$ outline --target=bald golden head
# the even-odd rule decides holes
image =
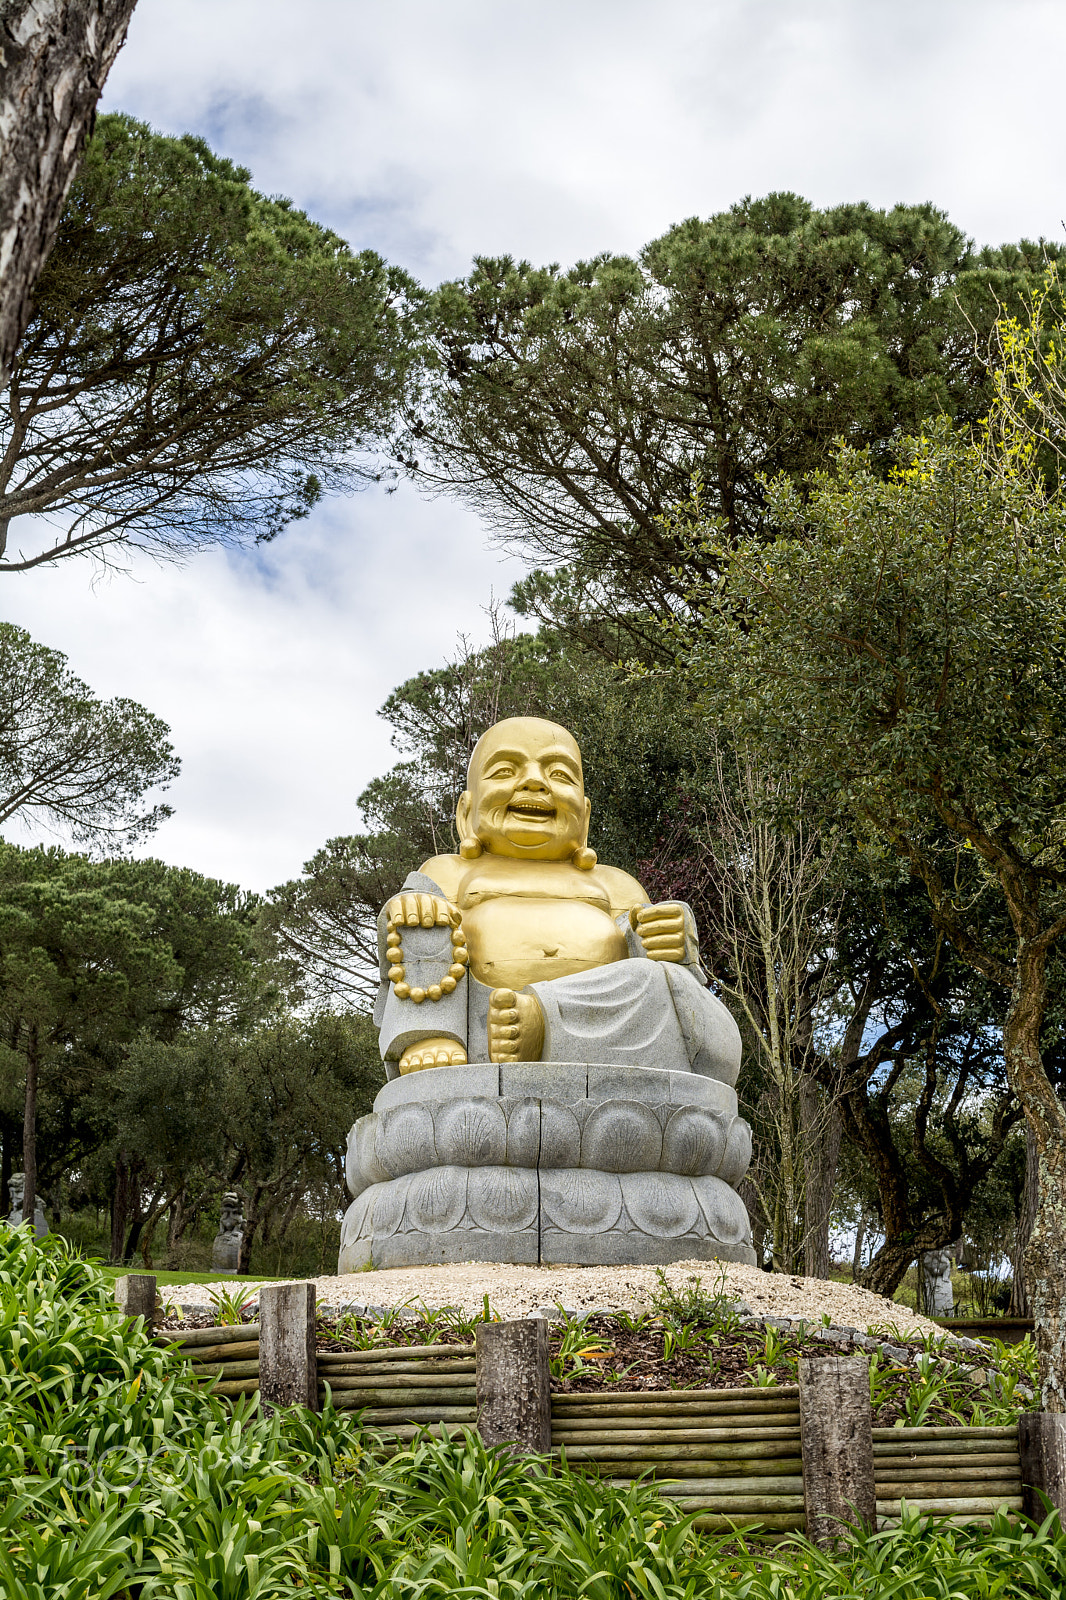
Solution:
[[[573,736],[562,726],[538,717],[506,718],[485,732],[473,750],[468,769],[468,787],[457,806],[457,823],[461,839],[477,839],[488,853],[534,860],[565,860],[586,843],[590,806],[584,792],[580,750]]]
[[[498,748],[511,747],[525,751],[558,749],[565,750],[581,773],[581,759],[580,750],[572,734],[559,724],[537,717],[512,717],[500,721],[488,729],[476,743],[468,764],[467,783],[472,786],[489,756]]]

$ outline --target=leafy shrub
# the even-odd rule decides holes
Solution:
[[[1039,1526],[1001,1514],[990,1528],[955,1527],[912,1518],[881,1534],[857,1534],[840,1553],[823,1554],[798,1537],[772,1547],[738,1538],[703,1538],[680,1511],[645,1482],[621,1489],[553,1463],[485,1447],[474,1432],[420,1438],[393,1453],[351,1413],[280,1411],[264,1419],[248,1399],[230,1405],[190,1380],[183,1364],[117,1312],[109,1280],[58,1242],[0,1228],[0,1452],[6,1484],[0,1514],[0,1592],[9,1600],[263,1600],[297,1595],[365,1600],[438,1600],[458,1596],[521,1600],[861,1600],[890,1595],[896,1600],[1042,1600],[1066,1587],[1066,1540],[1055,1516]]]

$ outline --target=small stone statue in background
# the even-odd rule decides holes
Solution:
[[[12,1176],[9,1181],[9,1191],[12,1207],[7,1220],[13,1226],[20,1226],[23,1220],[23,1207],[25,1180],[24,1174],[19,1173]],[[40,1197],[35,1197],[34,1219],[35,1234],[38,1239],[46,1236],[50,1231],[44,1215]]]
[[[242,1200],[236,1192],[228,1192],[223,1195],[219,1230],[212,1245],[212,1266],[223,1273],[236,1273],[239,1266],[239,1257],[243,1234],[243,1223]]]
[[[938,1250],[925,1252],[921,1258],[921,1266],[924,1310],[926,1315],[934,1318],[951,1316],[954,1310],[953,1289],[951,1273],[952,1257],[957,1246],[948,1246]]]

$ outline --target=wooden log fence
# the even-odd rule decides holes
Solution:
[[[991,1428],[873,1428],[873,1447],[878,1523],[883,1526],[899,1522],[904,1499],[911,1509],[949,1517],[953,1521],[989,1520],[998,1509],[1023,1510],[1018,1426]]]
[[[689,1390],[552,1395],[552,1449],[572,1470],[595,1471],[617,1486],[648,1476],[664,1496],[677,1500],[682,1510],[697,1513],[696,1526],[710,1532],[757,1525],[779,1534],[805,1529],[798,1389],[782,1387],[771,1391]]]
[[[549,1445],[546,1426],[547,1346],[544,1327],[523,1323],[475,1344],[377,1347],[354,1351],[318,1349],[302,1380],[313,1370],[316,1404],[361,1412],[364,1421],[401,1446],[423,1435],[484,1423],[488,1442],[502,1442],[507,1415],[514,1414],[515,1448],[533,1449],[535,1438],[571,1470],[595,1475],[616,1486],[647,1477],[706,1531],[759,1530],[771,1538],[808,1530],[820,1542],[831,1543],[842,1521],[860,1520],[887,1527],[899,1522],[905,1507],[958,1522],[987,1522],[1001,1509],[1040,1517],[1046,1499],[1066,1517],[1066,1419],[1027,1413],[1012,1427],[873,1428],[858,1401],[842,1423],[838,1397],[858,1390],[857,1358],[828,1357],[801,1362],[799,1387],[551,1394]],[[231,1400],[258,1393],[270,1405],[295,1403],[262,1387],[263,1322],[154,1334],[157,1343],[178,1347],[196,1378],[215,1382],[215,1393]],[[306,1348],[307,1299],[304,1293],[279,1298],[273,1314],[288,1312],[294,1327],[282,1342],[289,1352]],[[124,1305],[143,1315],[149,1291],[123,1284]]]

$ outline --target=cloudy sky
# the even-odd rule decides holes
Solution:
[[[476,0],[141,0],[103,100],[172,133],[193,131],[251,169],[258,189],[283,194],[361,247],[371,246],[430,284],[465,271],[473,253],[503,253],[565,263],[603,250],[634,251],[682,217],[719,211],[744,195],[793,188],[820,206],[861,198],[878,205],[933,200],[981,243],[1061,234],[1066,204],[1060,77],[1066,46],[1066,5],[1040,0],[541,0],[521,6]],[[169,722],[184,771],[169,796],[177,811],[151,844],[162,857],[260,890],[291,876],[326,837],[356,830],[355,796],[393,757],[376,709],[396,682],[447,657],[459,632],[485,638],[491,594],[504,597],[522,565],[492,549],[472,514],[404,487],[391,496],[375,489],[325,505],[262,552],[199,555],[184,568],[137,562],[129,576],[102,578],[85,562],[0,579],[0,614],[61,651],[98,693],[136,698]]]

